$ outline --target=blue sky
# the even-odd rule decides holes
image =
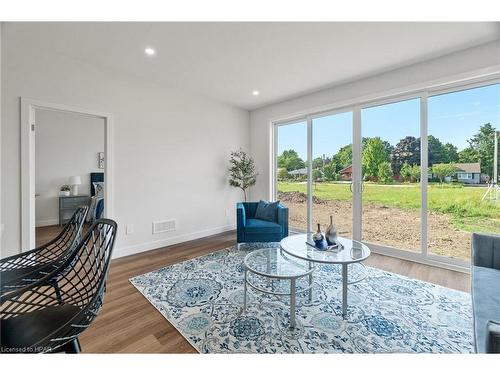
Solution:
[[[451,143],[458,147],[458,151],[468,146],[467,139],[471,138],[478,130],[481,125],[489,122],[500,131],[500,84],[489,86],[432,97],[428,100],[428,122],[429,134],[438,138],[444,143]],[[408,135],[419,137],[420,118],[419,99],[406,101],[362,110],[362,137],[369,137],[378,136],[394,145],[401,139]],[[330,156],[335,153],[342,147],[352,142],[352,113],[342,113],[313,120],[313,156],[317,157],[323,154]],[[295,149],[305,161],[307,152],[307,140],[306,122],[279,127],[278,138],[278,154],[287,149]]]

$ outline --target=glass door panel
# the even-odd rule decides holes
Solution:
[[[399,102],[362,109],[361,114],[362,146],[361,164],[363,181],[362,202],[362,240],[371,243],[406,250],[421,252],[421,231],[420,216],[421,198],[420,175],[420,99],[412,99]]]
[[[500,84],[487,86],[429,97],[428,102],[428,163],[429,167],[428,182],[428,249],[430,253],[470,262],[471,232],[500,233],[500,207],[492,194],[486,194],[493,175],[494,145],[494,132],[500,130]]]
[[[352,238],[353,215],[352,204],[352,153],[353,119],[352,112],[346,112],[312,119],[312,192],[313,196],[312,211],[312,218],[313,230],[316,230],[317,224],[321,224],[321,229],[325,231],[330,222],[330,215],[334,216],[333,221],[337,228],[340,236]]]
[[[307,170],[307,122],[304,121],[295,123],[280,125],[276,127],[277,147],[276,174],[277,186],[276,190],[277,194],[276,198],[289,208],[289,226],[291,230],[302,231],[307,231]]]

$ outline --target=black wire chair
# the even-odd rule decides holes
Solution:
[[[67,352],[73,353],[81,351],[78,337],[91,323],[102,307],[110,261],[118,226],[113,220],[99,219],[93,223],[71,257],[67,259],[59,268],[34,283],[0,297],[0,351],[6,353]],[[55,278],[59,286],[59,296],[47,282]]]
[[[88,206],[82,206],[77,209],[63,229],[57,237],[45,244],[29,251],[2,259],[0,259],[0,295],[21,288],[42,278],[52,271],[58,268],[67,258],[71,256],[82,237],[82,229],[88,210]],[[57,289],[57,284],[50,283]]]

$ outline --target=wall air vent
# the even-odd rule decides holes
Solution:
[[[176,229],[176,221],[174,220],[166,220],[162,221],[154,221],[152,224],[152,233],[155,234],[166,232],[175,231]]]

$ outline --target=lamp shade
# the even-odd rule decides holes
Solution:
[[[79,176],[71,176],[69,179],[69,184],[72,185],[80,185],[81,183],[81,177]]]

